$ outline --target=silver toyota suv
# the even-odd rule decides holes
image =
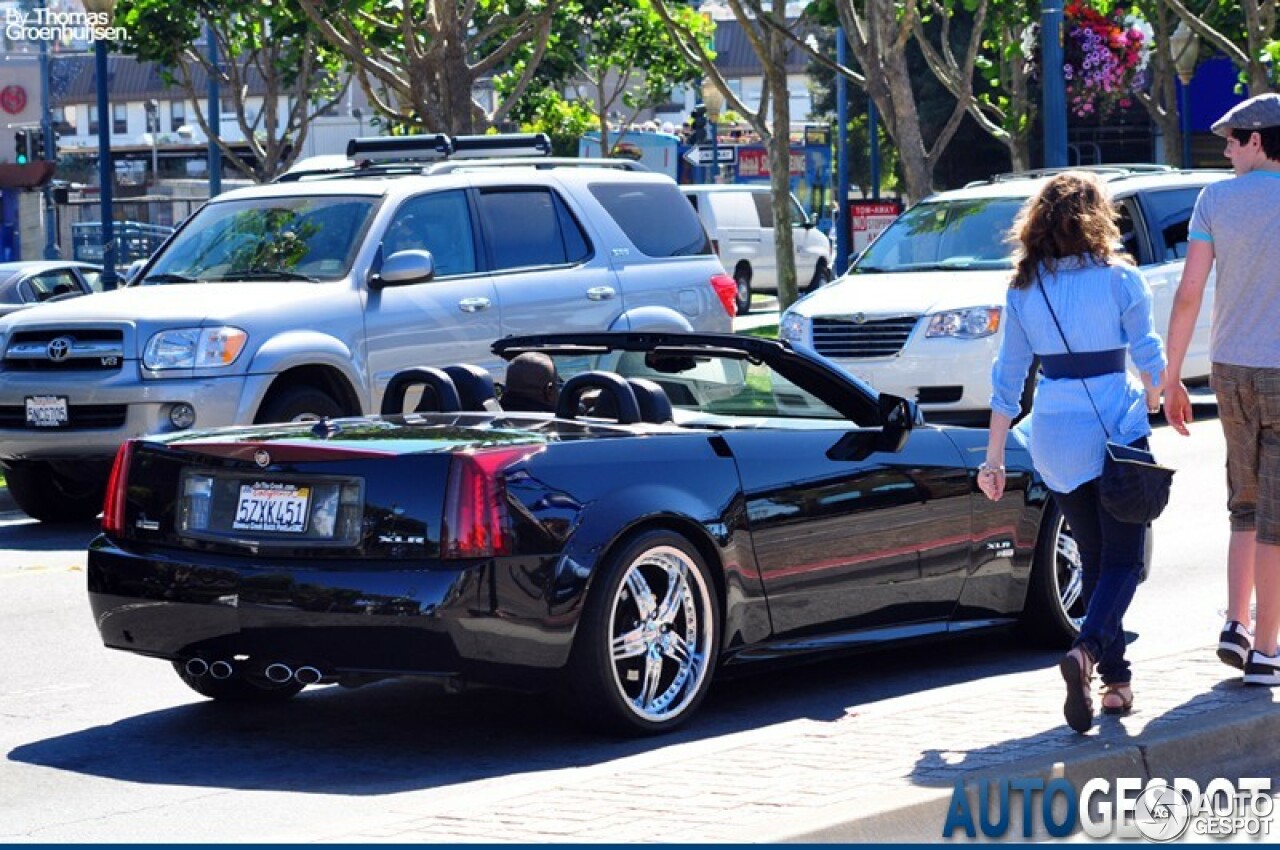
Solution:
[[[467,159],[505,151],[499,136],[457,140],[433,136],[353,140],[350,166],[289,174],[286,181],[229,192],[202,206],[131,279],[128,288],[35,307],[0,320],[0,459],[12,498],[30,516],[50,522],[90,518],[98,513],[111,459],[122,442],[134,436],[232,424],[301,420],[378,411],[388,379],[407,367],[471,362],[501,379],[501,364],[488,350],[495,339],[514,334],[593,330],[730,331],[736,286],[717,258],[696,215],[670,178],[619,164],[543,159]]]

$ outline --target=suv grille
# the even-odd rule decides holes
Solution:
[[[849,317],[814,318],[812,327],[814,348],[822,355],[832,358],[868,358],[894,355],[902,349],[918,320],[919,316],[905,316],[881,319],[867,319],[860,323]]]
[[[20,331],[13,334],[4,353],[4,368],[10,371],[43,372],[94,371],[119,371],[123,362],[123,332],[118,330],[88,329],[50,330]]]

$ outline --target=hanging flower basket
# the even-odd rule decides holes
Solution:
[[[1151,43],[1151,27],[1142,19],[1118,6],[1105,13],[1085,1],[1067,4],[1065,10],[1064,68],[1069,112],[1081,118],[1103,118],[1118,108],[1128,108],[1132,103],[1132,96],[1146,85],[1146,75]]]

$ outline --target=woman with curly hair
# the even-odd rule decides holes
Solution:
[[[1107,441],[1145,447],[1150,433],[1148,413],[1157,409],[1166,361],[1161,338],[1154,332],[1150,290],[1127,256],[1120,254],[1116,213],[1099,178],[1091,173],[1071,171],[1054,176],[1022,208],[1010,234],[1015,246],[1016,267],[1007,300],[1004,334],[993,369],[990,432],[985,461],[979,466],[978,485],[991,500],[1001,499],[1005,486],[1004,456],[1006,441],[1033,358],[1039,357],[1043,376],[1035,392],[1029,423],[1031,458],[1070,527],[1080,553],[1086,616],[1075,644],[1058,665],[1067,687],[1064,713],[1070,727],[1085,733],[1093,724],[1091,685],[1095,665],[1103,683],[1102,708],[1105,713],[1125,714],[1134,703],[1122,621],[1136,590],[1144,556],[1146,525],[1120,522],[1102,508],[1098,489]],[[1125,371],[1126,352],[1141,371],[1141,384]]]

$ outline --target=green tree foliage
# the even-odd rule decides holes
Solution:
[[[574,89],[574,100],[594,116],[593,124],[601,132],[601,151],[612,151],[640,112],[667,102],[676,86],[696,84],[702,71],[679,50],[650,0],[567,0],[557,10],[547,49],[532,85],[511,114],[519,120],[536,123],[556,101],[566,99],[559,93],[566,88]],[[688,6],[671,9],[673,16],[697,38],[709,39],[712,29],[711,23]],[[611,139],[610,124],[623,126],[622,133]],[[501,86],[510,88],[517,78],[513,75],[502,81]],[[561,109],[552,109],[554,115],[577,116]]]
[[[1251,96],[1280,88],[1280,0],[1211,0],[1189,3],[1185,0],[1160,0],[1202,38],[1209,47],[1227,56],[1240,71],[1242,88]]]
[[[157,63],[163,69],[167,80],[193,102],[196,122],[237,169],[258,182],[266,181],[287,169],[302,148],[312,119],[343,96],[347,84],[339,55],[327,47],[293,3],[276,0],[119,0],[114,17],[129,35],[123,49],[141,61]],[[253,155],[244,158],[211,129],[204,108],[207,74],[216,74],[223,98],[234,105],[236,122]],[[205,33],[207,24],[216,41],[220,60],[217,68],[211,67],[205,47],[196,43]],[[251,105],[250,86],[259,82],[263,89],[261,104]]]
[[[393,124],[420,131],[460,134],[479,132],[505,120],[531,83],[549,43],[552,18],[560,0],[398,0],[288,0],[298,5],[331,45],[347,57],[370,103]],[[481,81],[491,81],[498,98],[491,104],[475,98]]]

